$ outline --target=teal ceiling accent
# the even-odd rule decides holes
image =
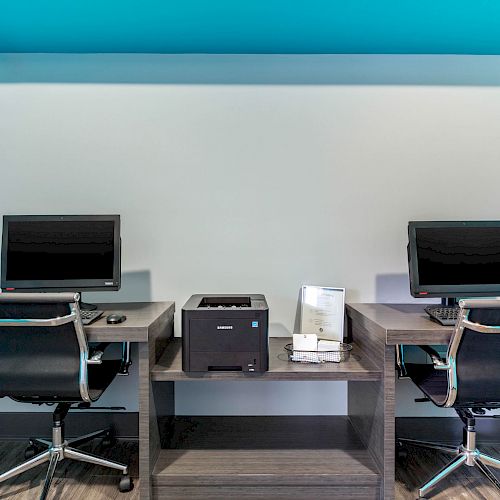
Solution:
[[[374,54],[500,54],[500,0],[123,0],[0,0],[0,52],[109,53],[213,53],[348,54],[357,53]]]

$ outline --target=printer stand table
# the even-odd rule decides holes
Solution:
[[[153,498],[198,499],[329,499],[333,498],[371,500],[383,498],[384,481],[383,472],[377,461],[377,451],[371,448],[377,443],[363,442],[351,416],[198,417],[175,416],[173,393],[176,381],[255,381],[347,381],[351,384],[371,384],[383,391],[383,370],[372,362],[370,350],[366,351],[362,345],[355,344],[349,361],[341,363],[303,364],[288,362],[283,347],[292,340],[288,338],[270,338],[269,371],[262,373],[222,372],[184,373],[181,367],[181,339],[173,340],[151,372],[162,445],[152,476]],[[370,413],[376,414],[377,410],[373,408]]]

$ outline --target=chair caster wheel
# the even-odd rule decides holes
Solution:
[[[123,475],[123,476],[120,480],[119,487],[119,491],[123,493],[128,492],[132,490],[134,486],[132,478],[127,474],[128,475]]]
[[[397,444],[396,442],[396,461],[401,465],[405,466],[408,461],[408,449],[402,444],[398,442]]]
[[[28,460],[32,458],[43,451],[45,448],[37,443],[36,443],[31,440],[30,440],[28,445],[25,450],[24,455],[26,460]]]
[[[34,446],[30,444],[25,450],[24,455],[26,460],[28,460],[32,458],[36,455],[38,450]]]
[[[398,461],[406,461],[408,457],[408,452],[406,449],[402,448],[397,450],[397,457]]]
[[[396,452],[396,458],[398,462],[406,463],[408,456],[408,451],[406,447],[401,443],[397,441]]]
[[[109,431],[103,438],[101,443],[102,447],[106,448],[110,448],[116,444],[116,439],[113,431]]]

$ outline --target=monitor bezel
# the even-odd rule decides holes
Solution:
[[[500,221],[489,220],[491,221],[410,221],[408,225],[408,251],[410,290],[412,296],[417,298],[436,297],[446,298],[492,296],[500,296],[500,284],[454,285],[420,285],[419,280],[416,237],[416,229],[420,228],[471,227],[495,227],[500,228]]]
[[[46,291],[56,292],[73,291],[118,291],[121,286],[121,254],[120,221],[120,215],[3,215],[3,223],[1,261],[1,281],[0,285],[3,291],[41,292]],[[106,285],[104,280],[77,279],[69,280],[7,280],[7,255],[9,223],[24,221],[32,222],[41,221],[106,221],[113,222],[114,232],[113,238],[114,250],[114,255],[112,285]]]

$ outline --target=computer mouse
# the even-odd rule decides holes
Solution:
[[[126,316],[120,313],[114,313],[107,316],[106,320],[108,324],[118,324],[123,322],[126,320]]]

